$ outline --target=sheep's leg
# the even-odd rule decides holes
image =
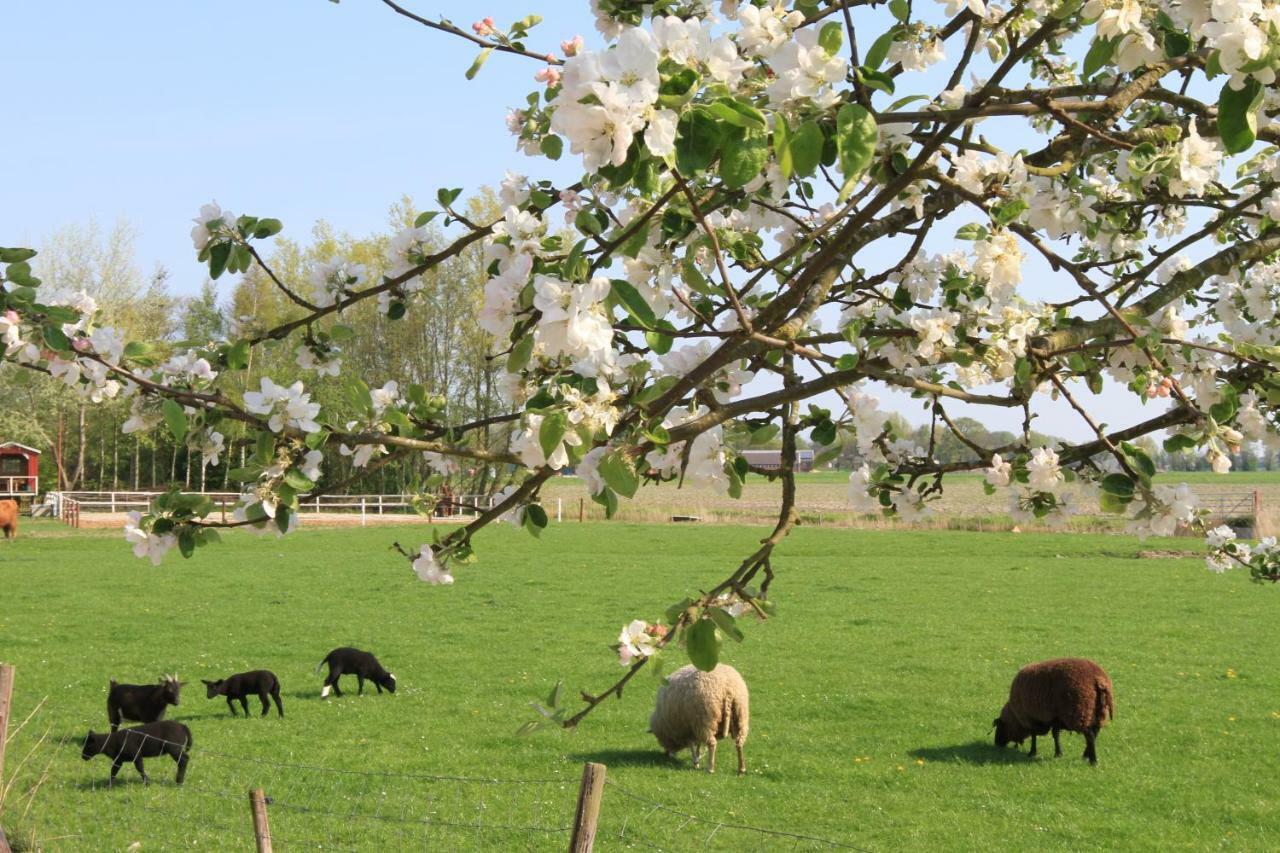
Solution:
[[[249,715],[249,705],[248,701],[247,694],[239,696],[239,700],[246,719]]]
[[[122,754],[113,760],[109,781],[109,786],[114,786],[116,778],[125,760]]]
[[[1035,757],[1037,754],[1037,737],[1035,734],[1031,734],[1031,746],[1029,754],[1029,757]]]
[[[184,747],[181,751],[177,760],[177,769],[176,784],[179,785],[183,784],[188,762],[188,753]]]
[[[377,680],[374,680],[375,687],[377,688],[377,693],[380,695],[383,691],[380,684]]]
[[[1090,728],[1085,730],[1084,735],[1086,739],[1086,748],[1083,757],[1096,766],[1097,760],[1095,741],[1097,733],[1094,729]]]
[[[735,743],[738,761],[738,775],[741,776],[746,774],[746,767],[744,755],[744,743],[742,739],[735,739]]]
[[[1055,724],[1052,728],[1052,733],[1055,749],[1055,757],[1062,757],[1062,750],[1060,744],[1060,738],[1061,726]]]
[[[133,763],[140,775],[144,784],[149,784],[150,780],[146,773],[144,768],[143,757],[139,755],[135,759]]]
[[[271,694],[277,708],[279,716],[282,718],[284,717],[283,708],[278,685]]]
[[[232,697],[228,695],[226,698],[226,702],[230,711],[233,716],[237,716],[237,712]]]
[[[259,696],[262,706],[261,716],[265,716],[269,713],[270,707],[269,693],[264,688],[259,694]]]
[[[700,769],[701,747],[697,744],[693,744],[690,748],[693,761],[693,769]]]
[[[716,761],[717,741],[713,735],[708,744],[708,751],[709,755],[708,764],[708,773],[713,774],[715,771]]]
[[[116,732],[121,724],[122,716],[119,707],[109,701],[108,706],[108,714],[111,732]]]
[[[357,673],[358,685],[358,695],[363,695],[364,676]]]

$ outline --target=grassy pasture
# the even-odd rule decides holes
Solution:
[[[1274,849],[1279,830],[1280,728],[1279,589],[1253,587],[1243,575],[1211,576],[1197,559],[1138,559],[1139,549],[1198,546],[1097,536],[801,528],[775,559],[778,619],[749,627],[747,642],[726,649],[753,689],[747,777],[700,774],[661,755],[645,727],[657,681],[643,674],[574,733],[513,734],[532,713],[526,705],[563,676],[568,691],[604,688],[620,671],[607,647],[627,618],[657,618],[668,602],[715,581],[762,535],[760,527],[574,524],[553,525],[538,542],[509,527],[485,532],[477,565],[462,568],[453,588],[425,588],[387,545],[418,543],[424,529],[303,530],[289,543],[235,534],[189,563],[176,559],[158,569],[133,558],[117,535],[28,523],[16,544],[0,545],[0,659],[17,664],[16,721],[44,703],[8,746],[7,769],[14,778],[0,820],[18,850],[35,838],[49,850],[252,849],[245,790],[261,784],[270,796],[277,849],[563,850],[582,761],[608,764],[599,849],[822,849],[811,842],[687,820],[683,815],[836,839],[866,850]],[[1097,768],[1079,761],[1083,738],[1065,734],[1063,760],[995,750],[987,732],[1019,664],[1065,654],[1094,657],[1115,681],[1118,719],[1100,736]],[[108,760],[80,761],[78,743],[89,726],[104,729],[107,679],[146,681],[175,668],[190,684],[172,717],[190,725],[196,742],[186,787],[177,790],[169,758],[149,760],[150,788],[126,765],[116,790],[104,789]],[[353,694],[321,702],[315,665],[330,648],[344,643],[373,650],[401,681],[397,695]],[[283,682],[286,719],[231,719],[222,700],[206,700],[197,680],[257,667],[273,668]],[[446,780],[440,776],[533,781],[519,785]]]

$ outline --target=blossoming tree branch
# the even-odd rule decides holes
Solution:
[[[158,563],[173,546],[188,557],[228,526],[288,533],[302,498],[325,489],[324,464],[337,453],[366,468],[421,452],[436,470],[421,498],[426,507],[460,463],[518,467],[522,475],[470,523],[404,554],[422,581],[447,585],[472,557],[475,533],[502,520],[538,533],[548,522],[538,496],[546,480],[570,466],[609,514],[644,487],[701,482],[735,497],[750,476],[782,481],[776,526],[739,561],[667,609],[662,620],[628,619],[616,646],[623,675],[573,712],[556,691],[540,708],[550,724],[574,725],[669,646],[680,645],[700,668],[714,667],[724,638],[742,640],[742,622],[771,615],[772,553],[796,524],[796,443],[804,436],[825,460],[853,444],[861,461],[849,480],[853,507],[912,520],[930,513],[950,472],[980,471],[1018,519],[1062,523],[1086,498],[1158,535],[1197,521],[1197,498],[1185,487],[1153,483],[1154,465],[1136,439],[1158,433],[1169,450],[1196,450],[1224,472],[1242,441],[1277,445],[1280,267],[1280,88],[1280,5],[1272,0],[1043,0],[942,2],[593,0],[598,35],[567,37],[553,50],[534,43],[535,15],[503,29],[489,17],[463,28],[384,0],[394,13],[480,48],[469,78],[496,52],[505,72],[537,84],[506,122],[535,176],[540,158],[580,164],[582,177],[570,185],[509,173],[502,182],[502,219],[481,224],[467,217],[454,188],[392,241],[381,270],[336,261],[316,266],[307,281],[283,280],[260,251],[282,223],[206,205],[195,220],[193,247],[213,278],[259,268],[296,306],[296,317],[258,336],[187,344],[128,340],[96,322],[91,299],[39,286],[27,248],[5,248],[0,333],[5,361],[57,376],[92,400],[132,396],[126,431],[165,429],[207,457],[222,454],[228,421],[248,428],[252,461],[233,475],[245,485],[233,521],[217,521],[204,495],[168,493],[127,526],[136,553]],[[388,317],[413,324],[429,270],[480,242],[489,265],[482,321],[505,368],[508,413],[471,424],[450,422],[447,401],[395,376],[374,387],[349,376],[347,408],[323,412],[300,381],[237,392],[255,348],[290,347],[304,370],[341,376],[343,344],[365,332],[344,322],[346,308],[373,299]],[[1280,580],[1280,552],[1270,540],[1251,548],[1221,529],[1210,533],[1210,568],[1245,565],[1258,580]],[[874,390],[902,388],[927,405],[933,438],[922,448],[895,434]],[[982,446],[955,426],[958,405],[1014,411],[1023,435],[1002,447]],[[1030,423],[1048,400],[1066,401],[1092,437],[1072,445],[1034,446]],[[1094,409],[1107,382],[1129,389],[1149,414],[1121,427]],[[782,468],[760,471],[730,449],[782,439]],[[942,464],[931,458],[936,438],[949,432],[972,452],[967,460]],[[499,422],[517,428],[508,450],[485,450],[474,437]],[[432,251],[428,224],[452,235],[446,248]]]

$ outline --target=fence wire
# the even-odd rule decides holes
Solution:
[[[568,847],[579,782],[577,773],[537,778],[502,778],[332,767],[203,748],[193,743],[184,785],[176,785],[177,762],[183,746],[137,734],[119,754],[120,771],[112,783],[113,756],[100,755],[82,762],[83,736],[25,727],[11,736],[0,817],[15,851],[107,850],[152,851],[184,848],[252,850],[255,842],[248,791],[259,788],[265,791],[272,849],[283,851],[455,850],[562,851]],[[847,842],[696,815],[656,801],[607,776],[596,843],[596,850],[716,851],[787,851],[864,850]],[[133,761],[140,755],[151,784],[144,784]],[[361,751],[353,744],[354,764]]]
[[[630,790],[610,777],[606,777],[599,838],[605,842],[602,849],[622,848],[661,851],[721,850],[726,851],[803,851],[840,850],[869,851],[845,842],[794,832],[775,830],[695,815],[656,801]]]

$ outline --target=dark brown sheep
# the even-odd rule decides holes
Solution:
[[[1036,756],[1036,737],[1052,731],[1056,758],[1062,756],[1059,735],[1063,729],[1083,734],[1087,742],[1083,757],[1096,764],[1096,737],[1108,718],[1114,719],[1113,689],[1110,678],[1099,665],[1087,659],[1064,658],[1029,664],[1020,670],[1011,683],[1009,699],[994,722],[996,747],[1006,747],[1010,742],[1020,745],[1029,736],[1031,740],[1030,756]]]

